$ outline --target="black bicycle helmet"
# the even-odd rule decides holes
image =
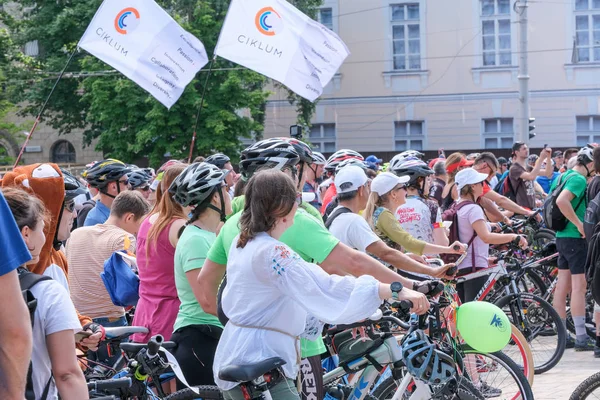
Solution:
[[[130,170],[123,162],[113,159],[106,159],[96,163],[83,173],[82,175],[87,182],[93,187],[98,189],[101,191],[111,182],[116,182],[123,176],[128,174]]]
[[[395,163],[391,169],[392,172],[398,176],[408,176],[410,179],[407,184],[410,186],[416,186],[420,177],[427,177],[434,174],[433,170],[424,162],[420,160],[407,160],[402,163]]]
[[[452,357],[437,349],[435,344],[431,340],[422,330],[416,330],[405,339],[401,347],[403,360],[410,374],[415,378],[434,385],[442,384],[453,378],[456,374],[456,368]]]
[[[83,184],[73,175],[65,169],[61,168],[62,173],[65,186],[65,196],[64,201],[66,202],[71,201],[78,196],[87,192],[87,191]]]
[[[249,180],[255,172],[262,168],[272,168],[280,170],[287,166],[294,167],[300,162],[300,158],[294,146],[285,140],[277,138],[272,138],[257,142],[249,147],[242,151],[241,160],[239,164],[243,180]]]
[[[172,183],[169,188],[169,192],[173,195],[173,199],[183,207],[191,206],[195,206],[202,203],[206,199],[214,193],[214,191],[222,186],[227,173],[215,165],[206,162],[190,164]]]
[[[577,154],[577,161],[578,161],[584,164],[587,164],[593,161],[593,154],[594,148],[597,146],[594,144],[587,144],[587,145],[580,149]]]
[[[231,162],[230,158],[227,156],[221,153],[217,153],[206,158],[205,161],[206,163],[214,165],[221,169],[224,169],[225,164]]]
[[[137,169],[132,171],[127,175],[131,189],[135,189],[144,187],[149,185],[152,178],[150,175],[143,170]]]
[[[307,164],[312,164],[314,160],[313,151],[309,145],[297,139],[293,138],[282,137],[281,139],[285,140],[292,145],[300,157],[300,162],[303,162]]]

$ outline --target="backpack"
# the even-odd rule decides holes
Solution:
[[[502,195],[504,195],[504,191],[505,181],[507,180],[508,176],[508,174],[506,174],[499,179],[498,182],[493,189],[496,192]]]
[[[557,200],[564,187],[571,177],[569,177],[561,183],[562,175],[558,182],[557,186],[547,198],[543,204],[542,215],[544,222],[549,229],[556,231],[561,231],[565,229],[569,221],[567,219],[560,210],[556,203]],[[578,209],[585,197],[585,195],[583,195],[574,210],[575,212]]]
[[[335,211],[326,219],[325,224],[325,226],[328,230],[336,218],[340,215],[347,213],[352,213],[352,211],[346,207],[341,207]]]
[[[510,171],[505,178],[504,178],[502,183],[501,190],[499,193],[510,199],[512,201],[516,203],[517,190],[521,187],[523,183],[523,179],[519,179],[519,181],[516,188],[513,188],[512,184],[510,180]],[[499,181],[499,184],[495,186],[497,187],[500,183]]]
[[[477,203],[470,201],[464,201],[460,203],[453,203],[451,207],[445,211],[442,215],[442,220],[452,222],[452,223],[449,229],[449,243],[453,243],[456,241],[460,241],[459,235],[458,212],[461,209],[465,206],[469,205],[473,205]],[[443,254],[440,256],[446,264],[456,262],[460,258],[460,254]],[[473,235],[468,242],[467,245],[470,246],[474,240],[477,235],[478,234],[474,231]],[[473,262],[474,260],[474,248],[471,248],[473,253]]]
[[[31,290],[37,283],[47,280],[52,280],[52,278],[47,276],[35,274],[30,272],[24,268],[19,268],[18,271],[20,286],[24,300],[28,308],[32,330],[34,325],[34,315],[37,308],[37,300],[32,293]],[[32,365],[30,360],[28,371],[25,398],[28,400],[35,400],[35,396],[32,377]],[[40,399],[44,400],[47,398],[52,380],[52,374],[45,387]]]
[[[594,231],[596,227],[600,221],[600,191],[594,198],[593,200],[589,201],[586,210],[583,223],[584,231],[587,240],[591,241],[592,236],[594,235]]]
[[[114,305],[124,307],[135,306],[139,299],[139,278],[120,254],[126,254],[126,251],[119,251],[114,253],[104,264],[104,270],[100,275],[105,286]]]

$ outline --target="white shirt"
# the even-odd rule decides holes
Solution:
[[[344,244],[359,251],[366,253],[366,249],[372,244],[381,240],[372,230],[364,218],[357,214],[353,213],[342,213],[334,220],[329,228],[330,233],[338,239]],[[343,206],[339,206],[333,210],[331,216],[337,210]]]
[[[40,281],[30,290],[37,300],[37,307],[34,316],[32,362],[32,376],[34,392],[37,399],[41,397],[45,387],[51,376],[51,363],[46,344],[46,337],[54,333],[67,330],[71,330],[74,334],[82,330],[77,314],[66,289],[59,283],[53,280]],[[47,400],[58,399],[58,393],[54,380],[50,386],[49,394]]]
[[[231,390],[237,383],[220,380],[217,373],[230,364],[251,364],[273,357],[281,357],[287,362],[282,368],[288,378],[295,379],[298,373],[297,356],[299,349],[299,341],[283,333],[263,329],[247,328],[241,326],[257,326],[277,329],[295,337],[302,335],[310,339],[320,334],[321,325],[315,318],[330,324],[351,323],[367,318],[373,314],[381,303],[378,294],[378,282],[372,276],[344,277],[329,275],[318,266],[303,261],[291,248],[262,232],[243,248],[236,248],[238,238],[233,240],[227,265],[227,285],[223,291],[222,306],[230,321],[225,327],[217,348],[213,365],[213,370],[216,384],[223,390]]]
[[[417,196],[407,196],[405,203],[396,210],[396,217],[402,228],[415,238],[430,243],[434,243],[433,230],[433,224],[438,223],[442,221],[441,213],[439,207],[433,202],[429,204],[423,199]],[[435,220],[432,220],[432,216],[433,210],[429,207],[433,207],[435,211]]]

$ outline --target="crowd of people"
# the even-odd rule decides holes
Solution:
[[[5,399],[22,398],[25,388],[37,399],[87,399],[87,384],[77,359],[77,351],[100,364],[111,365],[117,356],[104,342],[104,328],[129,325],[146,327],[149,333],[133,335],[132,341],[144,343],[157,333],[177,344],[174,354],[189,385],[218,385],[228,400],[244,398],[236,383],[218,379],[218,371],[229,364],[254,363],[276,355],[287,362],[283,369],[285,378],[270,390],[276,399],[323,399],[321,356],[327,351],[321,336],[323,324],[351,323],[371,316],[385,299],[410,300],[416,313],[423,314],[429,309],[427,294],[437,286],[437,279],[469,274],[490,267],[490,245],[510,243],[526,248],[527,240],[520,235],[495,233],[516,214],[532,216],[555,187],[562,189],[556,203],[569,222],[557,233],[559,279],[553,304],[564,320],[568,295],[576,333],[567,346],[600,356],[600,336],[590,340],[585,329],[585,264],[588,244],[582,227],[587,203],[599,193],[600,148],[593,145],[561,152],[545,147],[539,156],[532,156],[526,143],[515,142],[510,160],[486,152],[468,155],[458,152],[427,161],[419,151],[403,151],[388,162],[344,148],[327,158],[295,138],[275,138],[258,141],[241,152],[238,174],[226,154],[214,154],[190,163],[170,160],[156,171],[109,159],[90,164],[79,178],[51,163],[20,166],[2,176],[0,203],[0,299],[4,306],[0,310],[0,391]],[[100,276],[107,260],[117,252],[136,256],[131,268],[139,275],[139,300],[129,321],[130,310],[114,304]],[[20,290],[27,275],[39,279],[30,291],[38,303],[31,321]],[[487,275],[457,285],[462,301],[472,301],[487,279]],[[429,264],[428,258],[467,253],[454,274],[454,264]],[[452,238],[444,216],[449,210],[457,214],[458,237]],[[312,379],[300,379],[299,392],[293,382],[299,375]]]

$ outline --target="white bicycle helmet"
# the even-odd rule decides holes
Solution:
[[[357,159],[364,162],[364,157],[359,153],[353,150],[345,149],[341,149],[330,156],[326,163],[325,167],[325,171],[333,173],[341,162],[348,159]]]
[[[223,185],[224,180],[227,173],[215,165],[204,162],[201,163],[195,163],[189,166],[174,180],[169,188],[169,192],[173,194],[173,199],[183,207],[199,205],[208,198]]]

